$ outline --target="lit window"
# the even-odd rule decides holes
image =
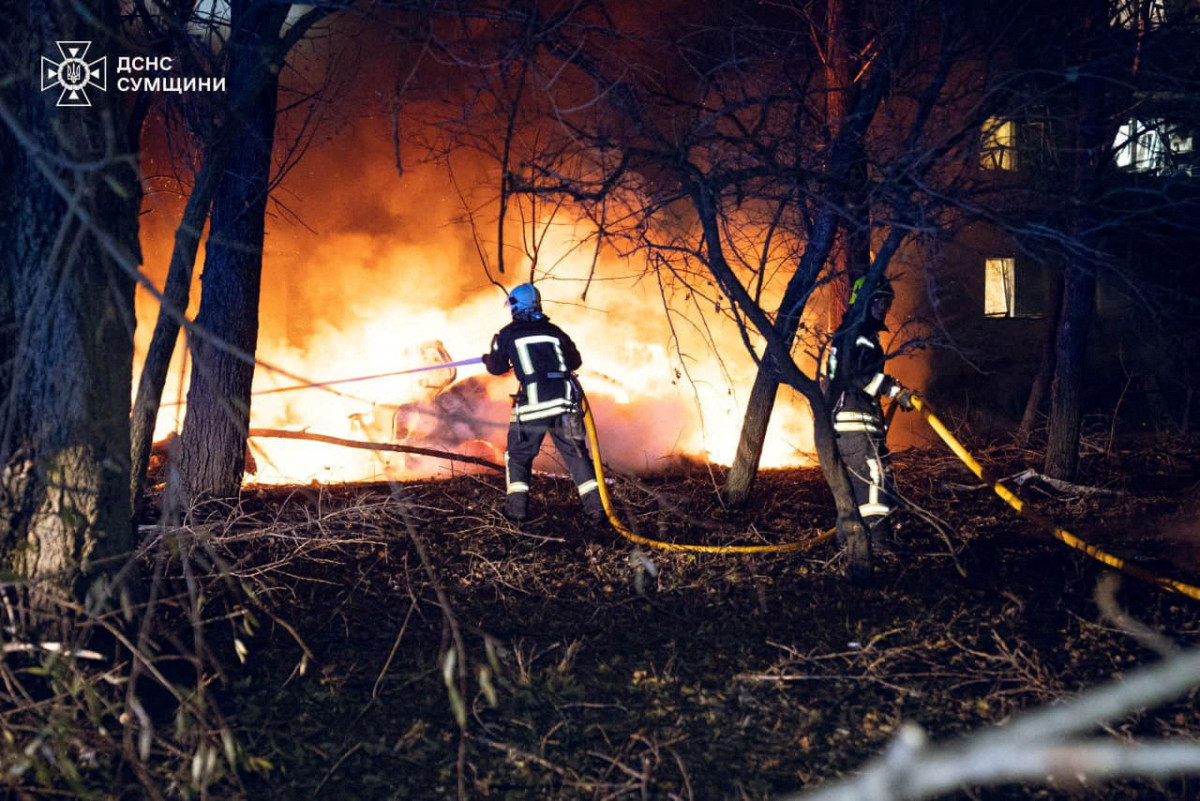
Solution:
[[[1115,161],[1118,166],[1131,171],[1166,175],[1180,173],[1192,174],[1194,170],[1194,140],[1190,133],[1170,125],[1159,119],[1132,119],[1121,125],[1114,141]]]
[[[1164,0],[1119,0],[1114,10],[1113,23],[1129,30],[1142,30],[1155,27],[1163,23],[1165,16],[1165,5]]]
[[[1160,132],[1161,120],[1135,120],[1121,124],[1114,142],[1115,159],[1118,166],[1138,172],[1157,172],[1166,165],[1166,147]]]
[[[1194,136],[1177,130],[1167,134],[1167,150],[1174,155],[1190,155],[1194,153]]]
[[[1014,258],[986,258],[985,263],[984,306],[984,315],[990,317],[1015,317],[1015,291],[1016,267]]]
[[[981,164],[985,169],[1008,170],[1017,170],[1016,125],[1013,121],[992,117],[983,124],[981,143]]]
[[[1052,274],[1045,265],[1037,261],[1010,257],[985,258],[984,269],[984,315],[993,318],[1043,318],[1049,301],[1049,291]]]

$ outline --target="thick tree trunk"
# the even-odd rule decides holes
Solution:
[[[267,82],[274,80],[274,68],[258,69],[244,81],[239,81],[236,94],[231,93],[218,121],[214,124],[206,141],[202,142],[202,161],[175,236],[162,302],[140,377],[131,420],[131,490],[134,502],[134,518],[140,513],[143,489],[163,390],[181,326],[180,317],[188,306],[193,272],[200,239],[218,184],[225,172],[230,154],[239,141],[247,106],[262,102],[261,95]]]
[[[1061,274],[1054,277],[1049,309],[1050,308],[1038,371],[1033,380],[1025,408],[1017,432],[1017,442],[1024,447],[1029,444],[1045,399],[1048,394],[1055,371],[1058,329],[1062,311],[1064,278]]]
[[[167,276],[163,290],[163,299],[139,380],[131,418],[131,494],[135,521],[141,510],[143,489],[162,393],[180,329],[180,322],[172,312],[184,313],[189,303],[190,287],[199,241],[215,188],[215,173],[223,172],[223,159],[216,159],[211,150],[201,167],[177,231]]]
[[[1082,389],[1087,339],[1094,307],[1095,275],[1091,264],[1077,264],[1068,269],[1063,300],[1062,317],[1057,339],[1056,366],[1052,388],[1052,406],[1048,432],[1044,472],[1051,477],[1069,481],[1074,479],[1078,465],[1080,429],[1082,417]]]
[[[1096,0],[1090,4],[1081,42],[1081,60],[1084,66],[1076,91],[1076,123],[1074,157],[1073,192],[1069,221],[1074,247],[1069,256],[1064,280],[1063,301],[1057,337],[1055,374],[1051,389],[1051,406],[1044,472],[1052,478],[1074,480],[1078,466],[1083,383],[1087,340],[1094,309],[1097,265],[1096,206],[1102,158],[1112,140],[1113,132],[1105,124],[1105,86],[1101,65],[1095,58],[1096,40],[1107,27],[1107,3]]]
[[[201,328],[247,355],[256,351],[266,202],[268,198],[276,109],[279,33],[287,7],[244,2],[233,4],[233,26],[227,70],[230,92],[238,96],[244,86],[260,86],[242,113],[239,144],[220,179],[213,203],[202,283],[202,301],[196,321]],[[190,343],[193,357],[187,412],[181,438],[180,464],[168,496],[176,503],[186,503],[199,496],[230,497],[237,495],[243,477],[253,365],[206,337],[193,337]]]
[[[0,89],[6,111],[0,133],[0,337],[0,557],[5,567],[31,579],[46,579],[102,602],[108,576],[123,566],[118,557],[131,551],[134,537],[128,514],[129,393],[133,351],[133,271],[138,263],[137,218],[140,194],[135,155],[120,96],[85,87],[90,107],[59,107],[60,88],[41,92],[38,71],[42,56],[60,60],[56,41],[91,41],[86,62],[117,52],[109,37],[116,24],[112,3],[48,1],[10,8],[5,49],[17,74]]]

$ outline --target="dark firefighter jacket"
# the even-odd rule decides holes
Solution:
[[[534,320],[515,320],[495,334],[490,351],[482,357],[490,374],[502,375],[512,368],[522,385],[512,412],[514,421],[527,421],[545,418],[577,410],[578,397],[571,373],[581,366],[581,357],[570,337],[546,318]]]
[[[886,434],[880,401],[882,397],[894,397],[902,391],[903,385],[883,371],[885,356],[880,340],[880,331],[887,330],[883,324],[868,318],[857,326],[845,321],[834,335],[827,362],[827,374],[830,381],[834,414],[834,428],[838,433],[853,432],[882,435]]]

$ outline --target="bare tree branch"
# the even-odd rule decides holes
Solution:
[[[957,741],[942,744],[930,743],[923,729],[912,722],[904,724],[884,754],[867,764],[861,774],[816,792],[789,796],[794,801],[911,801],[933,797],[952,790],[1009,783],[1084,783],[1126,777],[1165,777],[1200,772],[1200,744],[1168,741],[1125,743],[1092,740],[1091,735],[1098,726],[1178,698],[1200,686],[1200,649],[1193,650],[1130,674],[1123,679],[1084,692],[1068,702],[1035,710],[999,727],[982,730]]]

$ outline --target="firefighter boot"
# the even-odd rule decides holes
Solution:
[[[876,517],[865,520],[868,530],[872,554],[881,555],[894,555],[894,540],[892,536],[892,527],[889,517]]]
[[[505,518],[517,524],[523,523],[527,519],[528,513],[528,492],[514,492],[507,495],[504,513]]]
[[[600,496],[599,491],[593,491],[582,496],[581,501],[583,505],[585,513],[590,520],[595,521],[599,521],[604,520],[606,516]]]

